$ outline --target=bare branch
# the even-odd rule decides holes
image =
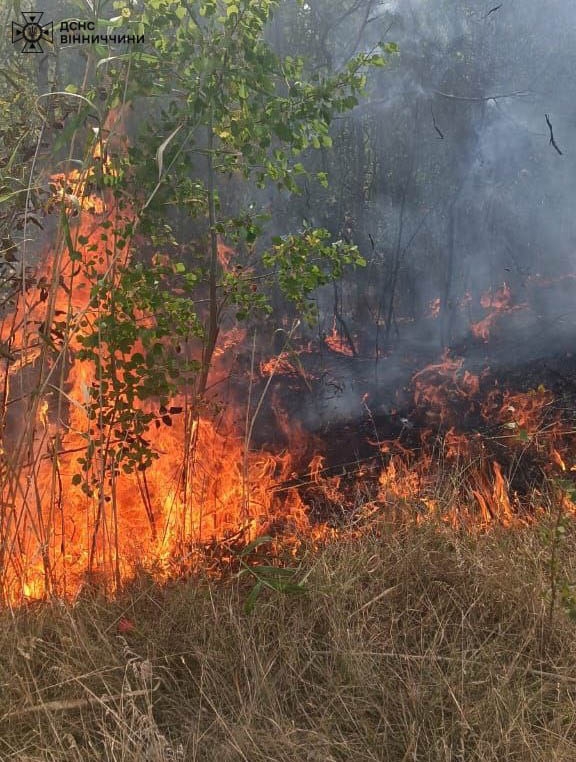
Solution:
[[[496,12],[501,8],[502,8],[503,4],[497,5],[499,6],[494,7],[490,10],[488,12],[484,17],[485,19],[489,17],[492,14]]]
[[[546,122],[548,126],[550,133],[550,143],[560,156],[564,154],[559,148],[555,140],[553,129],[550,119],[548,114],[545,114]]]
[[[440,129],[439,128],[436,121],[434,112],[432,106],[431,107],[431,111],[433,122],[434,129],[442,140],[444,139],[444,135]]]
[[[127,698],[132,699],[139,696],[149,696],[151,692],[157,689],[159,682],[152,688],[126,692],[116,695],[92,696],[82,699],[58,700],[47,702],[32,706],[22,708],[5,714],[0,719],[5,720],[11,718],[21,717],[29,714],[43,712],[53,712],[77,710],[93,705],[103,704],[104,705],[113,702],[126,700]]]
[[[517,91],[496,95],[477,97],[460,96],[439,91],[433,90],[434,93],[445,98],[456,100],[474,102],[486,102],[492,100],[496,101],[502,99],[513,97],[529,95],[530,91],[525,90],[521,91]]]

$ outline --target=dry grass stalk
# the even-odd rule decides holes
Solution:
[[[322,762],[347,760],[409,762],[500,762],[505,759],[533,762],[572,762],[576,757],[576,649],[573,625],[559,608],[552,631],[547,634],[550,582],[546,564],[550,546],[540,527],[473,535],[442,526],[398,529],[379,524],[359,540],[329,544],[323,551],[306,552],[300,560],[307,582],[307,596],[290,597],[265,592],[251,617],[244,614],[243,605],[248,589],[243,580],[226,583],[195,580],[162,590],[143,578],[116,603],[85,598],[72,607],[57,605],[18,611],[0,622],[0,760],[33,758],[34,762],[135,762],[183,759],[193,762]],[[576,530],[570,527],[558,554],[558,574],[570,580],[576,577]],[[116,629],[122,616],[135,624],[120,641]],[[54,711],[55,702],[74,711]],[[32,710],[16,716],[22,706]]]

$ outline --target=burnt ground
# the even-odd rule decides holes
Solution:
[[[291,450],[291,432],[302,428],[309,440],[309,448],[301,451],[299,474],[283,487],[297,486],[312,515],[322,520],[338,520],[342,502],[327,500],[325,489],[312,483],[307,468],[313,453],[324,455],[323,476],[341,476],[340,491],[348,496],[347,504],[353,504],[360,468],[364,486],[377,488],[378,475],[394,451],[410,462],[417,462],[423,450],[437,458],[448,431],[467,436],[471,456],[498,463],[519,505],[554,475],[576,482],[575,472],[562,473],[551,461],[552,437],[546,434],[547,426],[560,419],[564,432],[556,441],[559,451],[566,451],[576,428],[576,354],[572,338],[576,333],[572,319],[563,322],[560,317],[545,319],[532,310],[519,310],[503,316],[489,341],[482,341],[469,333],[452,346],[445,357],[463,362],[456,374],[431,369],[421,378],[441,395],[444,413],[432,402],[415,402],[413,376],[424,367],[442,362],[442,356],[434,345],[424,347],[409,341],[380,360],[344,356],[323,346],[316,352],[298,354],[298,371],[274,376],[269,391],[274,407],[290,411],[291,427],[280,432],[273,412],[260,418],[254,437],[254,445]],[[532,392],[544,389],[553,394],[553,402],[545,406],[538,435],[532,438],[521,430],[510,432],[498,412],[504,404],[506,391],[515,394]],[[466,372],[479,377],[478,389],[468,388],[465,381]],[[381,444],[390,442],[389,453],[382,454]],[[493,417],[485,409],[488,397]]]

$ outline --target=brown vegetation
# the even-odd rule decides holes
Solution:
[[[401,530],[380,526],[353,543],[339,541],[301,556],[299,576],[308,591],[301,596],[262,595],[250,616],[242,610],[249,588],[243,578],[220,582],[199,579],[160,588],[144,577],[113,604],[88,594],[74,604],[39,604],[3,615],[0,630],[1,725],[0,759],[24,762],[88,760],[136,762],[172,760],[259,761],[422,760],[543,761],[576,759],[575,671],[576,643],[572,624],[559,605],[550,621],[550,534],[546,525],[471,534],[429,524]],[[564,581],[574,578],[576,534],[570,525],[557,550],[557,573]]]

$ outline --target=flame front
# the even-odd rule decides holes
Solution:
[[[291,455],[273,456],[265,452],[247,453],[245,438],[227,419],[198,418],[185,395],[174,399],[154,432],[154,446],[160,457],[146,470],[111,475],[105,490],[87,490],[81,478],[79,461],[88,446],[103,436],[88,413],[96,370],[91,362],[78,359],[79,340],[99,314],[90,297],[91,285],[86,275],[89,260],[96,263],[97,271],[113,284],[115,268],[127,261],[129,249],[110,245],[107,230],[120,229],[135,216],[126,205],[120,210],[112,195],[89,194],[90,172],[53,176],[54,205],[63,212],[82,254],[82,262],[71,256],[67,240],[47,254],[35,282],[22,293],[13,313],[2,323],[1,340],[14,356],[6,365],[4,374],[6,407],[2,454],[2,483],[1,550],[3,599],[11,603],[52,594],[75,595],[87,579],[97,579],[109,590],[114,590],[140,566],[154,568],[161,577],[177,564],[186,565],[192,546],[237,535],[248,541],[272,525],[281,506],[282,519],[295,529],[308,527],[304,507],[295,490],[288,489],[278,500],[272,488],[292,473]],[[244,339],[245,331],[237,329],[223,335],[215,353],[216,359]],[[43,350],[47,345],[58,352],[58,361],[47,361]],[[233,252],[221,245],[220,260],[227,266]],[[93,468],[105,467],[96,457]]]
[[[355,518],[343,531],[355,532],[356,518],[381,513],[411,515],[419,522],[437,514],[446,500],[451,506],[443,517],[453,523],[471,520],[478,526],[497,521],[509,525],[521,515],[521,500],[511,478],[528,452],[547,475],[572,473],[576,467],[572,428],[554,408],[554,395],[543,386],[526,393],[484,387],[484,376],[466,371],[463,359],[448,355],[414,374],[411,386],[414,420],[404,419],[389,436],[378,435],[370,456],[361,460],[340,448],[340,467],[335,471],[321,440],[309,435],[287,413],[276,390],[271,392],[276,426],[288,444],[281,452],[251,451],[245,411],[231,408],[225,417],[200,417],[185,394],[172,400],[151,434],[159,457],[146,469],[112,475],[105,490],[87,490],[78,476],[80,457],[100,435],[89,415],[96,369],[89,361],[78,359],[79,339],[99,315],[91,299],[87,260],[96,261],[99,274],[113,280],[116,267],[127,262],[130,248],[110,246],[103,229],[116,229],[135,217],[130,208],[118,206],[112,195],[90,194],[87,174],[54,176],[55,202],[68,219],[81,246],[82,262],[72,257],[66,239],[49,253],[33,284],[22,291],[15,310],[5,318],[0,335],[5,349],[3,442],[0,454],[1,474],[0,556],[3,601],[15,603],[52,594],[75,596],[87,579],[96,578],[113,592],[141,566],[152,569],[159,579],[193,567],[197,546],[239,537],[245,542],[263,533],[282,536],[284,545],[291,547],[298,532],[316,540],[335,534],[335,522],[322,505]],[[260,376],[269,384],[285,378],[311,389],[314,379],[303,360],[313,352],[309,345],[304,349],[292,349],[259,364]],[[514,310],[508,286],[482,298],[488,315],[472,329],[475,336],[487,341],[499,317]],[[213,357],[223,368],[227,354],[246,339],[244,328],[223,333]],[[335,319],[331,334],[322,340],[334,352],[350,357],[355,354],[352,338],[340,335]],[[218,256],[222,267],[229,268],[235,252],[221,243]],[[431,304],[430,319],[440,315],[440,299]],[[58,360],[48,360],[47,347],[56,352]],[[105,467],[96,457],[91,468]],[[139,316],[151,325],[152,315]]]

